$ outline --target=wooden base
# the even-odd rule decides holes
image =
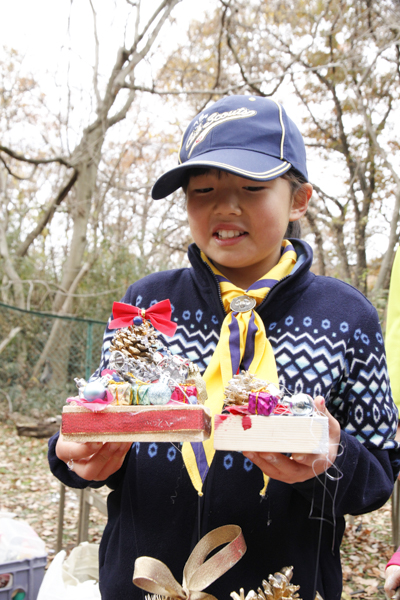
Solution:
[[[75,406],[64,406],[62,417],[61,433],[64,440],[81,442],[98,441],[151,441],[179,442],[184,441],[202,441],[210,438],[211,426],[210,410],[202,405],[183,405],[145,406],[108,406],[100,412],[91,412],[83,407]]]
[[[311,454],[327,454],[329,442],[328,417],[322,416],[280,416],[276,415],[266,416],[248,415],[244,416],[219,414],[214,417],[215,428],[214,435],[214,449],[219,450],[235,450],[240,451],[300,453]]]

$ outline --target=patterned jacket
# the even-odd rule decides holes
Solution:
[[[294,565],[293,582],[300,585],[300,596],[305,600],[314,600],[316,588],[325,600],[340,600],[342,584],[339,550],[344,528],[344,514],[359,514],[377,509],[390,497],[400,461],[398,448],[393,439],[397,428],[397,410],[392,401],[381,332],[376,310],[360,292],[342,281],[311,274],[312,251],[306,243],[293,239],[299,259],[292,273],[274,286],[257,310],[262,318],[276,358],[280,383],[290,391],[324,396],[328,408],[342,426],[341,449],[334,465],[322,476],[294,485],[271,480],[265,498],[261,500],[262,473],[239,452],[217,452],[205,482],[202,497],[197,496],[183,464],[179,445],[167,443],[134,443],[122,468],[105,482],[113,490],[108,499],[108,521],[100,547],[100,584],[103,600],[143,598],[145,594],[131,584],[135,557],[146,555],[160,559],[169,567],[177,580],[181,582],[184,564],[199,538],[216,527],[229,523],[241,525],[248,550],[239,563],[208,588],[219,600],[228,599],[231,591],[257,589],[268,575],[288,565]],[[173,306],[173,318],[178,326],[175,336],[165,341],[173,352],[185,355],[204,369],[215,349],[224,312],[215,277],[202,260],[197,247],[193,244],[188,251],[192,267],[153,274],[131,285],[122,301],[144,308],[169,297]],[[55,456],[56,435],[49,441],[49,460],[52,471],[65,484],[73,487],[98,486],[102,484],[82,480]],[[105,331],[101,369],[107,366],[108,349],[113,332]]]

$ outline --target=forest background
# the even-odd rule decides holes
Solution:
[[[80,0],[59,0],[58,6],[65,19],[59,52],[36,72],[28,50],[21,51],[11,45],[0,48],[0,374],[3,384],[0,395],[10,410],[29,407],[58,409],[73,378],[82,375],[72,357],[89,351],[78,347],[79,331],[84,339],[87,321],[78,321],[78,337],[73,335],[70,319],[43,319],[46,314],[97,320],[100,334],[89,346],[99,358],[101,331],[114,301],[121,298],[129,284],[151,272],[187,265],[186,248],[191,241],[181,191],[158,203],[151,200],[151,186],[159,175],[176,164],[177,149],[185,126],[196,113],[225,94],[249,94],[273,97],[282,102],[305,136],[314,194],[302,226],[303,236],[315,250],[314,273],[342,278],[361,290],[377,306],[383,324],[391,269],[400,234],[400,136],[397,124],[400,114],[400,2],[392,0],[206,0],[200,8],[193,0]],[[30,17],[19,0],[21,22]],[[37,12],[45,11],[45,0],[34,3]],[[52,16],[47,14],[50,38]],[[77,45],[78,38],[85,40],[85,46]]]

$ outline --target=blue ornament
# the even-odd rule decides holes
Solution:
[[[89,402],[94,402],[97,398],[103,400],[106,396],[106,389],[104,385],[97,380],[88,383],[83,390],[83,398]]]
[[[164,405],[168,403],[171,399],[172,391],[169,386],[162,383],[156,383],[149,386],[148,397],[150,404],[155,405]]]
[[[138,316],[135,316],[133,319],[133,324],[136,326],[140,326],[143,322],[143,321],[142,317]]]

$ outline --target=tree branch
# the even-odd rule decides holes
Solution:
[[[26,177],[24,177],[20,176],[13,172],[1,155],[0,156],[0,160],[4,166],[7,172],[14,178],[20,181],[30,180],[36,171],[37,165],[34,166],[32,171],[30,175]]]
[[[57,206],[59,206],[66,197],[74,185],[78,177],[78,171],[74,169],[74,172],[67,182],[61,189],[57,195],[50,204],[47,209],[43,214],[34,230],[28,234],[25,240],[20,245],[16,252],[16,256],[21,257],[25,256],[32,242],[38,237],[45,227],[51,220],[53,216]]]
[[[61,164],[69,168],[73,168],[69,161],[63,157],[56,157],[49,159],[34,159],[26,157],[23,155],[14,151],[6,146],[0,145],[0,152],[4,152],[13,158],[22,162],[25,162],[30,164],[37,165],[55,163]]]
[[[93,22],[95,45],[95,64],[93,70],[93,86],[95,93],[96,98],[98,107],[99,107],[101,102],[101,98],[98,86],[98,78],[99,56],[99,42],[97,30],[97,16],[93,4],[92,0],[89,0],[92,12],[93,18]]]
[[[139,35],[130,49],[126,50],[128,58],[130,57],[128,64],[125,68],[122,68],[115,79],[114,83],[117,88],[121,88],[124,86],[125,80],[133,71],[137,65],[146,55],[153,44],[165,22],[173,9],[182,0],[164,0],[149,19],[143,30]],[[138,45],[142,40],[154,22],[163,10],[164,11],[147,40],[141,51],[137,51]]]
[[[210,97],[225,95],[245,87],[250,84],[247,82],[243,82],[220,89],[207,89],[185,90],[158,90],[154,87],[150,88],[133,84],[124,83],[123,88],[149,93],[162,96],[167,95],[184,95],[188,96],[195,95],[210,95]],[[258,79],[251,82],[255,84],[265,81],[262,79]]]
[[[0,220],[0,254],[4,260],[4,269],[7,276],[13,284],[15,296],[16,304],[18,307],[24,309],[24,299],[23,288],[21,279],[18,274],[14,267],[13,263],[10,257],[9,252],[6,234],[5,223],[4,221]]]

